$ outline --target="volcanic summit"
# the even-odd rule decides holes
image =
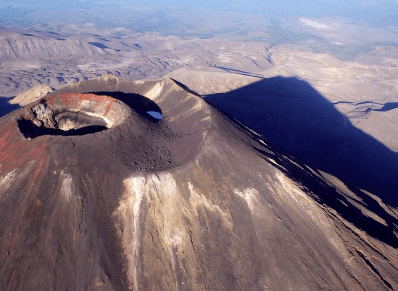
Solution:
[[[369,193],[377,205],[358,202],[348,188],[332,186],[321,174],[283,151],[246,125],[238,118],[210,104],[185,86],[171,78],[159,81],[123,81],[109,75],[63,87],[0,118],[0,272],[0,290],[393,290],[398,288],[398,262],[397,239],[394,225],[397,215],[396,209]],[[343,196],[365,214],[357,220],[350,219],[339,207],[349,207]],[[316,197],[338,198],[343,206],[333,207]],[[373,221],[374,232],[362,226],[364,221]]]

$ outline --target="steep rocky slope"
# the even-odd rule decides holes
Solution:
[[[392,290],[398,288],[398,259],[396,229],[396,206],[383,196],[370,195],[366,200],[357,196],[340,181],[319,170],[313,169],[279,149],[265,138],[239,122],[245,115],[225,115],[173,79],[129,82],[106,76],[64,87],[0,119],[0,220],[0,252],[3,262],[0,266],[0,290]],[[162,120],[150,117],[148,110],[162,113]],[[69,124],[67,132],[62,125]]]

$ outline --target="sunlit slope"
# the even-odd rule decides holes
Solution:
[[[338,180],[332,185],[324,172],[309,167],[268,141],[270,137],[260,136],[237,120],[248,123],[243,114],[248,107],[241,106],[239,114],[226,116],[224,107],[215,108],[194,94],[172,79],[128,82],[108,75],[65,87],[0,119],[0,219],[5,222],[0,227],[0,254],[5,260],[0,266],[1,290],[186,290],[320,290],[364,290],[393,289],[398,287],[396,239],[394,232],[395,208],[369,193],[372,200],[357,197]],[[36,127],[47,127],[54,119],[57,123],[67,112],[109,120],[112,115],[115,122],[106,122],[106,129],[77,135],[60,130],[55,133],[27,137],[21,131],[21,120],[33,120]],[[154,110],[162,112],[163,120],[155,120],[145,112]],[[256,117],[257,111],[246,111],[247,116]],[[250,99],[246,93],[246,105],[255,106]],[[79,117],[76,124],[87,120]]]

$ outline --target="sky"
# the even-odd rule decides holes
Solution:
[[[19,6],[28,9],[86,9],[94,7],[101,7],[140,6],[158,9],[166,8],[193,9],[204,9],[216,11],[224,11],[241,12],[263,16],[271,19],[299,17],[339,17],[365,23],[372,26],[379,27],[383,27],[393,25],[397,25],[398,5],[398,1],[386,0],[306,0],[299,1],[295,0],[216,0],[165,0],[161,1],[157,0],[78,0],[18,0],[14,1],[6,0],[0,0],[0,6],[3,9],[8,6],[15,7]]]

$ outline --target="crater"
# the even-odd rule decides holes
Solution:
[[[55,95],[47,97],[28,106],[18,120],[18,126],[21,133],[25,138],[34,138],[43,135],[62,135],[66,136],[73,135],[82,135],[100,132],[121,124],[130,113],[130,109],[127,105],[120,101],[108,96],[100,96],[92,94],[65,94],[63,95]]]
[[[145,118],[148,118],[152,121],[159,121],[163,119],[162,111],[158,105],[153,101],[146,97],[142,96],[138,94],[130,93],[126,93],[118,91],[112,92],[107,92],[104,91],[100,92],[91,92],[91,94],[100,95],[106,95],[121,101],[132,109],[141,116]]]
[[[90,116],[80,112],[76,112],[66,111],[67,112],[62,112],[54,116],[54,118],[56,121],[58,129],[65,131],[75,130],[86,127],[92,126],[107,127],[106,121],[101,118],[92,116]]]

